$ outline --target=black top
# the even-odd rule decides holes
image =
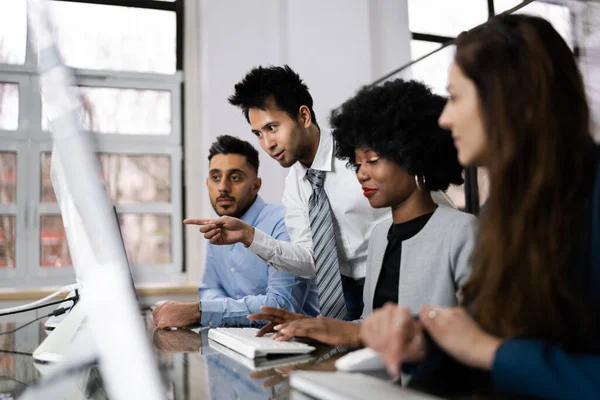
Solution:
[[[393,224],[390,228],[387,239],[388,243],[385,252],[381,269],[375,291],[373,305],[373,309],[381,308],[387,302],[397,303],[398,297],[402,242],[414,236],[423,229],[433,214],[429,213],[403,223],[397,224]]]

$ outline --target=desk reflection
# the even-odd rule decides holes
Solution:
[[[288,399],[290,390],[288,383],[289,373],[294,370],[335,370],[334,361],[343,354],[341,350],[333,349],[329,346],[318,346],[317,351],[309,355],[297,355],[273,357],[257,360],[248,359],[208,339],[208,329],[192,330],[181,329],[175,330],[152,329],[153,343],[162,365],[170,365],[174,368],[177,363],[183,363],[190,389],[184,398],[239,399]],[[171,371],[165,369],[164,372],[169,376]],[[199,382],[205,383],[201,389]]]
[[[146,317],[148,336],[154,347],[158,366],[168,399],[289,399],[292,395],[289,384],[289,375],[294,371],[335,371],[335,360],[344,355],[347,350],[311,343],[318,349],[310,354],[273,357],[251,360],[209,340],[207,328],[168,330],[157,329]],[[43,326],[43,320],[10,334],[0,335],[0,396],[1,400],[17,398],[27,387],[35,384],[40,378],[41,366],[33,363],[32,352],[48,335]],[[64,379],[63,398],[92,399],[106,399],[107,395],[98,369],[94,367]],[[9,331],[23,324],[12,322],[0,323],[0,332]],[[444,377],[434,379],[426,385],[438,389],[443,387]],[[505,398],[491,395],[475,398]],[[388,376],[377,376],[384,379],[389,380]],[[422,391],[430,391],[424,386]]]

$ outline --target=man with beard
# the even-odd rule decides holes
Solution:
[[[188,326],[200,323],[206,326],[230,326],[251,325],[255,323],[247,319],[247,315],[260,312],[260,307],[265,305],[289,310],[294,312],[315,316],[319,313],[317,292],[314,280],[301,278],[270,266],[240,243],[227,246],[207,245],[207,256],[203,281],[200,286],[200,302],[182,302],[166,301],[153,311],[153,321],[159,328]],[[258,176],[259,156],[255,148],[247,142],[228,135],[218,137],[209,150],[209,175],[206,182],[212,207],[219,216],[233,216],[267,233],[277,240],[290,241],[284,222],[285,210],[283,206],[265,203],[258,194],[262,181]]]

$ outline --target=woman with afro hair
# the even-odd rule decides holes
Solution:
[[[431,191],[446,191],[450,184],[463,184],[461,165],[449,131],[439,128],[437,121],[446,103],[444,98],[434,94],[422,83],[397,79],[379,86],[364,88],[332,114],[331,123],[336,144],[336,157],[348,161],[348,167],[353,169],[371,206],[375,208],[390,208],[390,218],[376,225],[369,240],[367,266],[364,294],[363,318],[387,303],[402,304],[416,314],[423,305],[453,306],[458,304],[459,289],[470,275],[469,259],[474,243],[477,221],[475,217],[447,206],[437,205],[432,198]],[[303,318],[275,327],[277,339],[288,340],[294,337],[309,337],[335,346],[362,347],[359,324],[327,318]]]

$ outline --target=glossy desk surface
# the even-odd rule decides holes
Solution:
[[[237,361],[216,349],[214,344],[209,344],[208,329],[182,330],[159,330],[154,328],[148,315],[146,317],[148,331],[155,349],[159,367],[169,393],[168,398],[175,399],[287,399],[291,395],[287,377],[291,370],[297,368],[302,369],[335,371],[334,361],[344,354],[328,346],[321,346],[310,355],[289,357],[269,361],[269,366],[240,357]],[[40,373],[34,362],[31,354],[47,335],[42,320],[10,334],[0,335],[0,400],[16,398],[30,385],[35,384],[40,378]],[[94,367],[67,379],[77,379],[84,394],[81,398],[102,399],[106,397],[98,370]],[[0,321],[0,332],[7,332],[24,324]]]
[[[154,328],[149,313],[145,317],[148,331],[155,349],[159,367],[168,392],[167,399],[287,399],[292,395],[288,377],[293,370],[335,371],[335,360],[344,355],[344,351],[327,346],[317,346],[317,350],[309,355],[289,357],[270,361],[265,366],[264,361],[253,361],[240,356],[233,358],[224,354],[222,349],[209,342],[207,328],[191,330],[158,330]],[[0,400],[16,398],[30,385],[34,385],[40,378],[39,365],[34,362],[31,354],[47,335],[42,320],[10,334],[0,335]],[[65,395],[65,398],[92,399],[104,399],[108,398],[103,388],[101,376],[95,366],[63,379],[77,382],[77,396]],[[22,325],[22,323],[0,321],[0,332],[5,332]],[[382,371],[379,377],[389,379]]]

